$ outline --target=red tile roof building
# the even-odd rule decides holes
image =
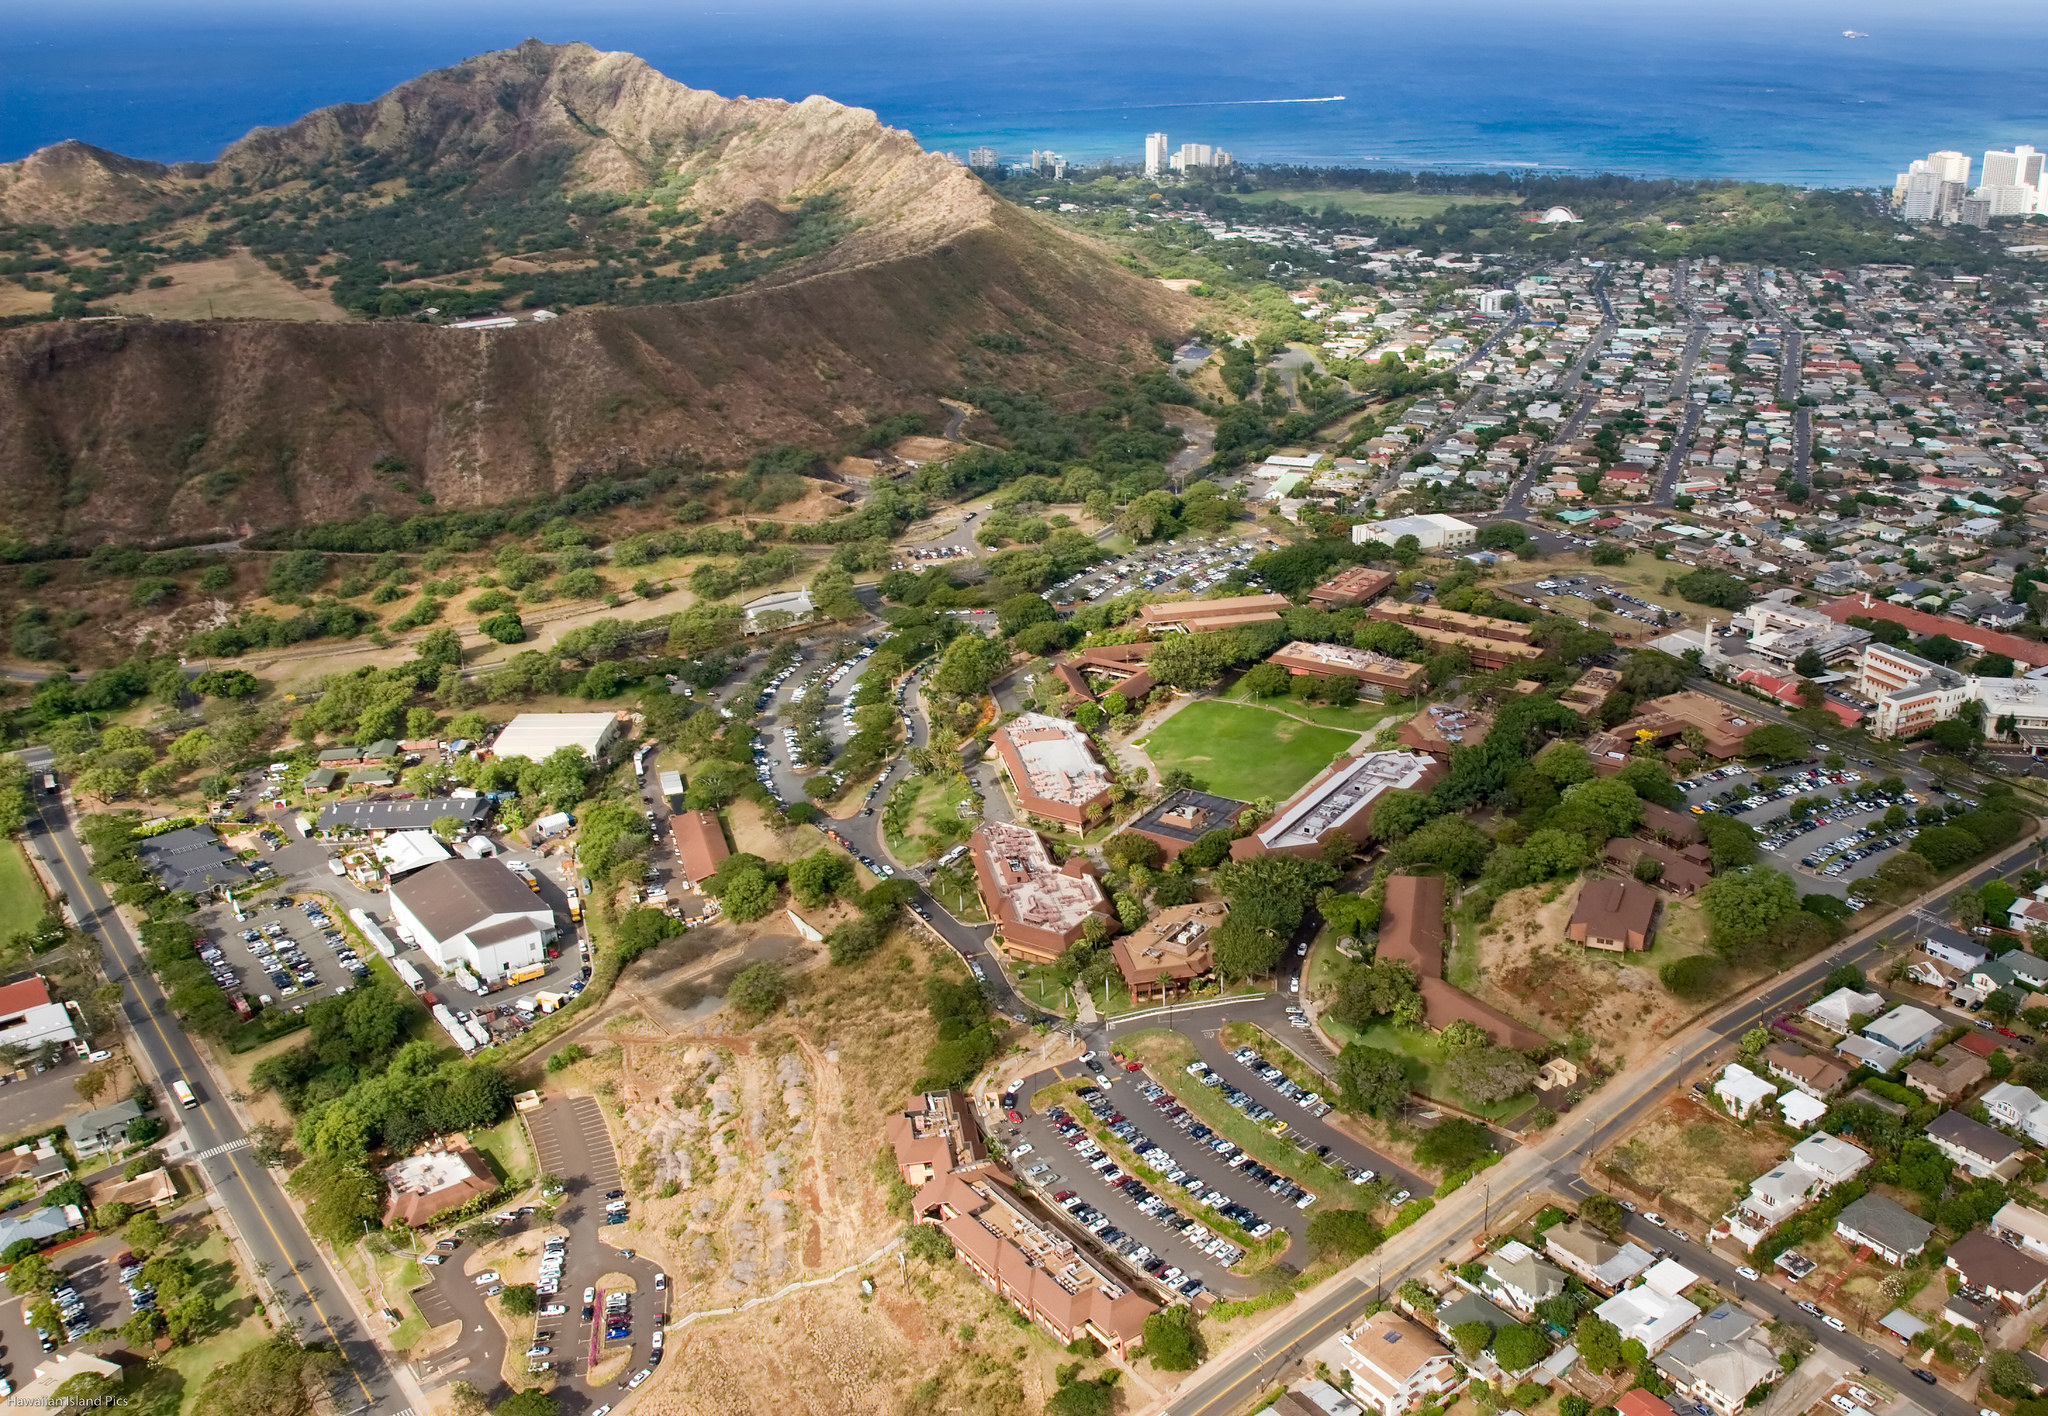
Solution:
[[[1284,611],[1293,607],[1287,597],[1275,593],[1144,605],[1140,612],[1140,621],[1147,629],[1186,632],[1205,632],[1236,628],[1255,623],[1278,621]]]
[[[976,1167],[989,1159],[984,1137],[966,1094],[956,1089],[911,1096],[904,1110],[891,1115],[885,1123],[885,1136],[893,1150],[902,1180],[913,1186],[922,1186],[952,1171]]]
[[[1121,926],[1088,858],[1078,854],[1062,866],[1054,863],[1044,841],[1028,828],[1010,823],[988,822],[970,835],[969,846],[981,902],[996,927],[998,940],[1013,953],[1036,962],[1048,962],[1085,936],[1088,918],[1101,917],[1112,934]]]
[[[1346,677],[1368,684],[1405,693],[1414,693],[1426,672],[1423,666],[1374,651],[1327,643],[1297,641],[1284,646],[1270,656],[1266,662],[1280,665],[1296,676],[1307,676],[1323,679]]]
[[[1407,963],[1416,973],[1428,1024],[1439,1030],[1458,1017],[1489,1030],[1502,1045],[1521,1050],[1544,1046],[1546,1040],[1537,1032],[1447,983],[1443,978],[1445,880],[1439,876],[1393,875],[1386,879],[1377,957]]]
[[[1981,653],[1996,653],[2012,658],[2021,672],[2048,664],[2048,645],[1898,605],[1865,594],[1843,597],[1818,608],[1837,624],[1846,624],[1852,617],[1882,620],[1901,625],[1917,636],[1945,635],[1953,640],[1973,646]]]
[[[1569,939],[1596,948],[1624,952],[1648,949],[1658,902],[1656,894],[1633,879],[1591,878],[1583,883],[1566,932]]]
[[[1020,810],[1078,830],[1086,826],[1092,813],[1107,806],[1111,782],[1109,773],[1096,757],[1091,743],[1076,723],[1037,713],[1023,713],[995,732],[993,744],[1009,778]]]
[[[1154,994],[1163,1000],[1172,991],[1208,974],[1213,968],[1213,935],[1229,912],[1227,904],[1219,901],[1190,903],[1165,909],[1134,932],[1116,939],[1112,954],[1135,998]]]
[[[1376,570],[1360,566],[1345,569],[1309,593],[1308,603],[1326,609],[1349,608],[1366,604],[1377,598],[1391,586],[1396,578],[1393,572]]]
[[[720,865],[730,854],[720,822],[713,813],[706,811],[688,811],[671,816],[672,834],[678,859],[685,876],[692,885],[699,887],[716,872]]]

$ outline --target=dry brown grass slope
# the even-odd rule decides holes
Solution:
[[[560,489],[576,477],[684,457],[715,467],[736,464],[766,442],[832,445],[850,421],[916,408],[937,418],[976,334],[1015,329],[1033,337],[1033,351],[1009,366],[1014,381],[1048,381],[1145,357],[1148,338],[1185,327],[1187,301],[1118,267],[1104,252],[994,198],[977,179],[862,111],[828,101],[731,100],[685,88],[633,56],[532,42],[409,82],[375,102],[324,109],[284,128],[254,131],[210,166],[161,169],[90,151],[47,150],[0,173],[14,210],[103,201],[132,208],[179,183],[282,177],[311,162],[360,161],[366,148],[414,172],[456,165],[502,185],[566,170],[568,185],[616,190],[687,180],[692,205],[734,223],[775,223],[788,203],[830,192],[856,226],[838,245],[733,295],[691,304],[575,311],[552,323],[484,334],[405,323],[156,322],[39,324],[0,334],[0,533],[27,540],[153,539],[245,522],[263,526],[421,509],[372,473],[372,462],[397,455],[443,510]]]

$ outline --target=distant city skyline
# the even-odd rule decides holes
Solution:
[[[1893,207],[1904,221],[1981,226],[1998,217],[2025,217],[2048,211],[2048,175],[2044,175],[2044,153],[2021,143],[2010,149],[1989,149],[1983,154],[1981,182],[1971,187],[1972,159],[1964,152],[1947,148],[1914,160],[1896,178],[1892,193]]]

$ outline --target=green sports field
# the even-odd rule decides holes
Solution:
[[[0,838],[0,940],[8,939],[16,933],[33,928],[41,918],[45,905],[45,896],[18,843]]]
[[[1358,739],[1356,734],[1311,725],[1265,709],[1203,700],[1187,706],[1160,725],[1141,744],[1161,773],[1182,767],[1211,792],[1248,802],[1263,797],[1281,801],[1307,782]]]

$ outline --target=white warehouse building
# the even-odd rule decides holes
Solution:
[[[1477,527],[1454,517],[1438,513],[1423,513],[1389,519],[1385,521],[1360,523],[1353,526],[1354,544],[1377,541],[1393,546],[1401,536],[1414,535],[1421,550],[1453,550],[1471,546],[1476,542]]]
[[[611,746],[626,734],[627,720],[622,714],[605,713],[522,713],[511,719],[491,745],[491,751],[497,758],[524,757],[539,763],[562,747],[576,747],[593,761],[602,761]]]
[[[440,861],[392,882],[390,892],[393,916],[444,973],[464,964],[488,983],[514,971],[543,962],[545,946],[556,936],[556,920],[550,907],[501,861],[494,859]]]

